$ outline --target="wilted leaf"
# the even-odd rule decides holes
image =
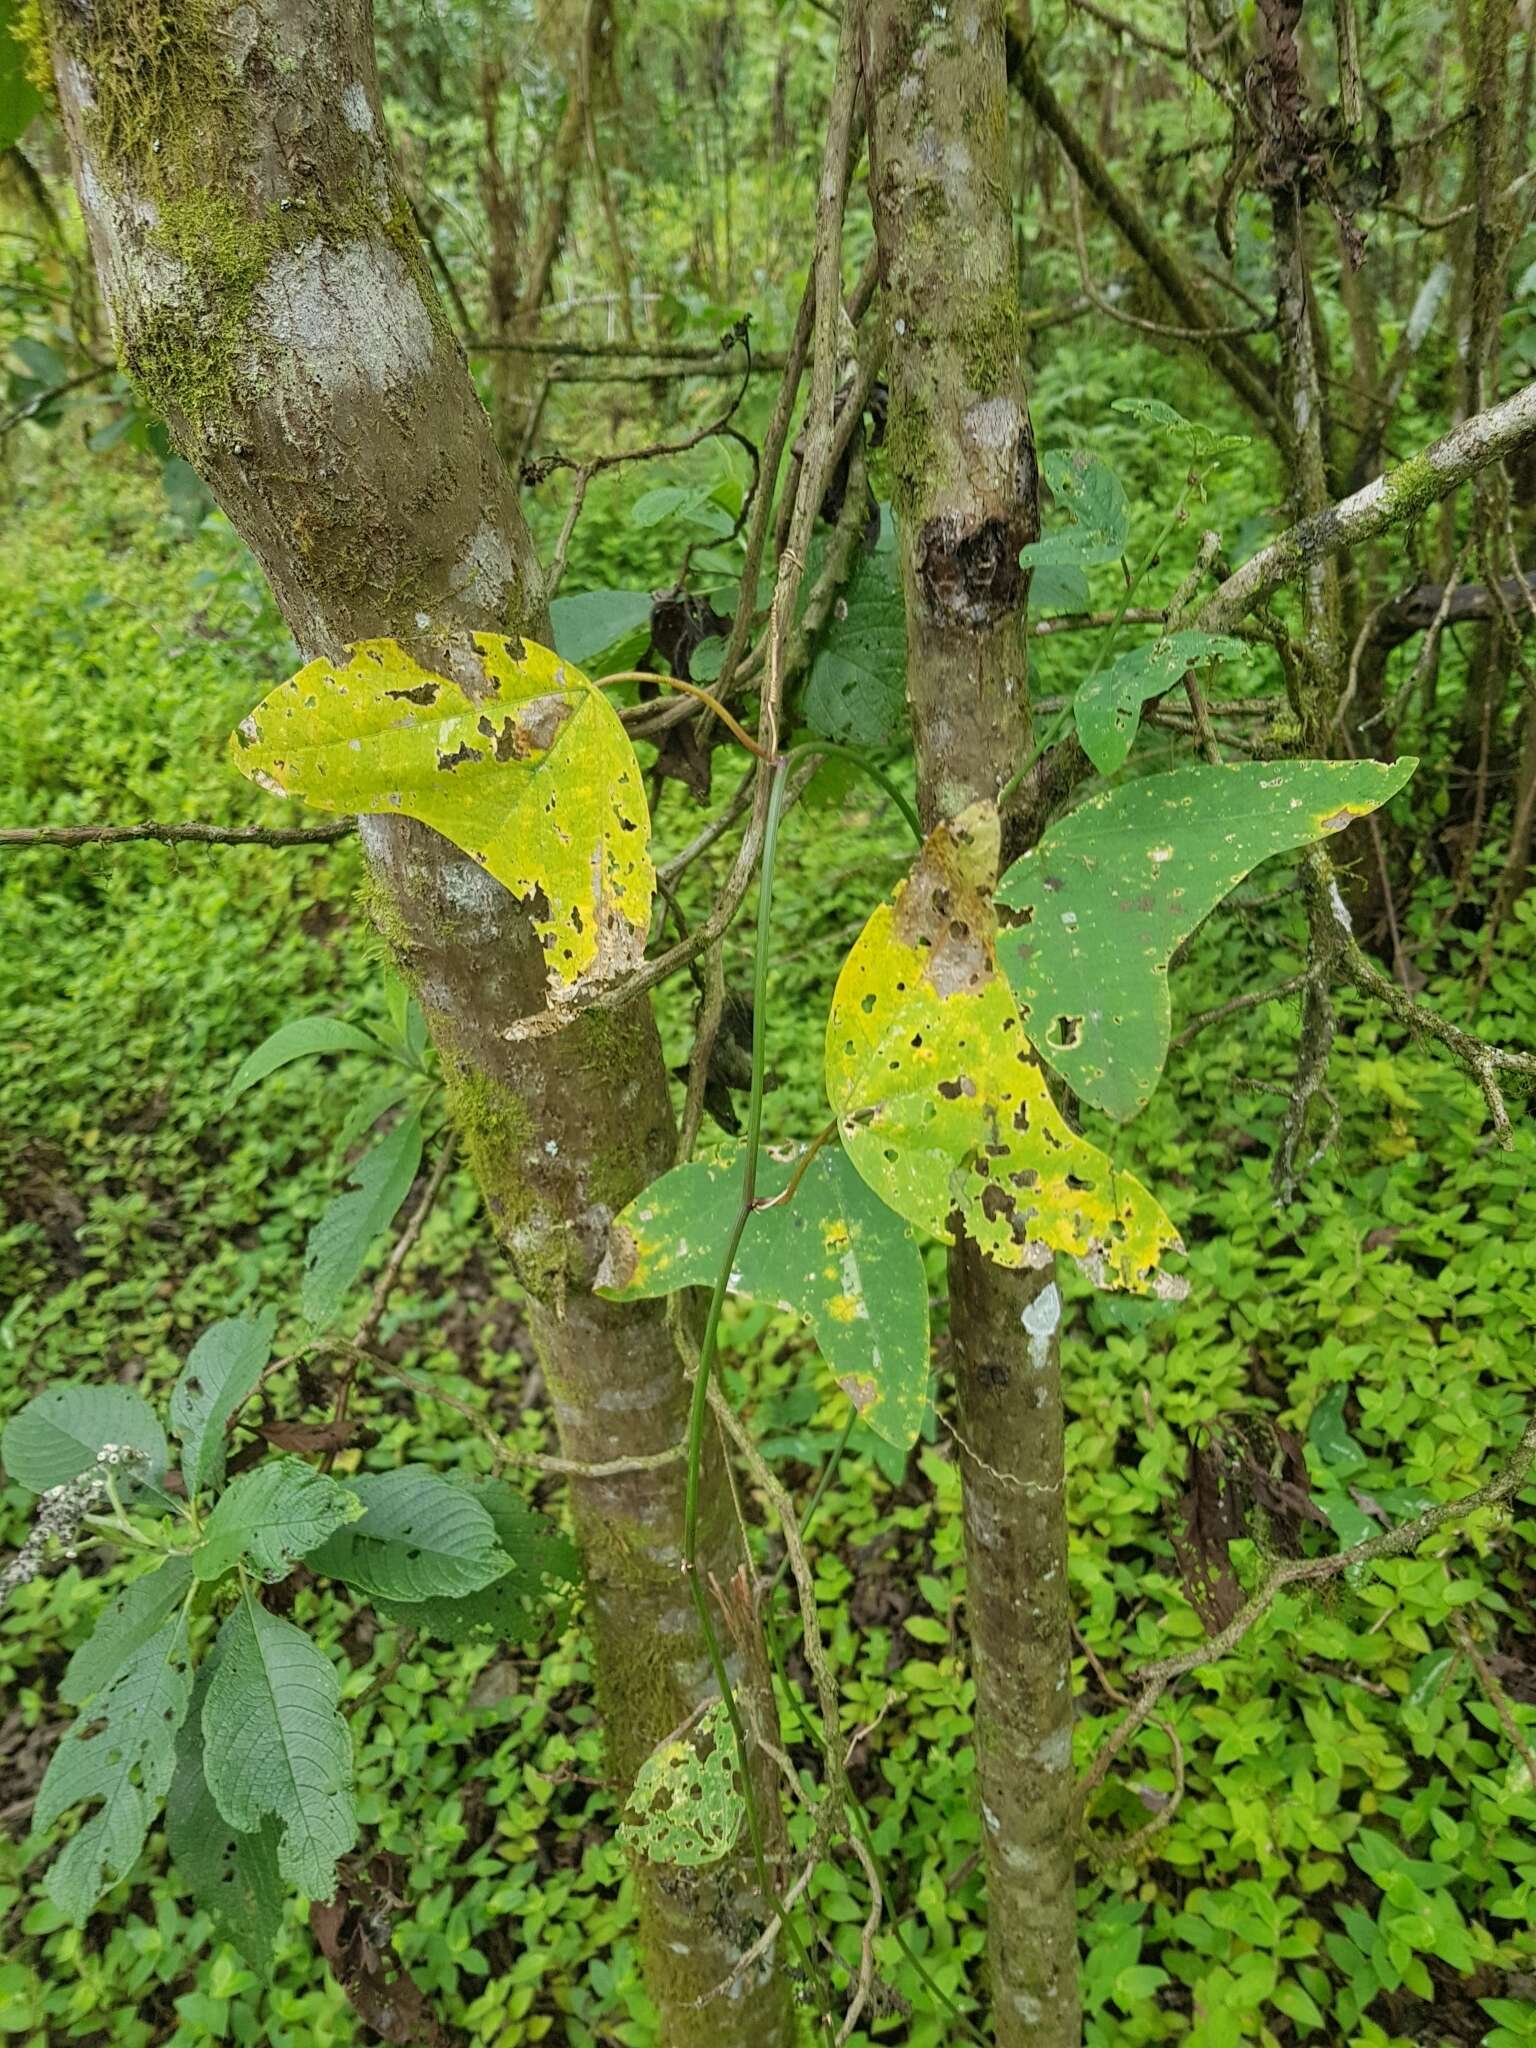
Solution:
[[[452,2036],[434,2014],[425,1996],[401,1965],[392,1943],[391,1922],[405,1904],[402,1879],[389,1856],[375,1855],[366,1870],[344,1867],[335,1901],[310,1906],[310,1926],[319,1947],[348,2000],[372,2035],[399,2048],[447,2048]]]
[[[1209,1635],[1217,1634],[1235,1618],[1243,1603],[1243,1591],[1230,1561],[1230,1542],[1245,1538],[1254,1540],[1265,1554],[1299,1555],[1301,1524],[1327,1525],[1327,1516],[1312,1498],[1300,1439],[1256,1413],[1222,1417],[1190,1434],[1188,1485],[1178,1504],[1173,1543],[1187,1594]]]
[[[1176,687],[1188,669],[1218,660],[1242,658],[1248,651],[1237,638],[1184,629],[1145,642],[1121,654],[1079,688],[1074,699],[1074,716],[1084,750],[1101,774],[1112,774],[1124,763],[1136,735],[1142,706]]]
[[[1040,1053],[1086,1102],[1123,1121],[1142,1110],[1161,1076],[1170,1034],[1168,971],[1171,955],[1218,902],[1260,861],[1338,830],[1382,805],[1406,783],[1417,762],[1407,758],[1389,766],[1371,761],[1258,763],[1190,768],[1136,780],[1083,802],[1008,870],[997,891],[997,903],[1022,915],[999,934],[997,955]]]
[[[827,1088],[850,1160],[886,1204],[947,1242],[953,1216],[988,1256],[1007,1267],[1040,1266],[1055,1251],[1072,1255],[1096,1284],[1167,1293],[1175,1284],[1156,1271],[1165,1251],[1183,1249],[1169,1219],[1140,1183],[1067,1126],[1050,1096],[994,956],[995,921],[987,892],[997,867],[998,825],[995,808],[980,804],[930,835],[909,881],[873,913],[842,968],[825,1037]]]
[[[708,1706],[693,1731],[661,1743],[641,1766],[618,1833],[627,1845],[653,1861],[693,1868],[717,1861],[731,1851],[746,1813],[736,1758],[736,1743],[723,1699]]]
[[[835,1143],[815,1154],[789,1201],[758,1208],[747,1224],[730,1278],[731,1291],[777,1303],[809,1322],[820,1351],[867,1424],[902,1451],[916,1440],[927,1401],[928,1357],[927,1282],[910,1226],[878,1200]],[[693,1286],[714,1286],[735,1213],[742,1172],[739,1148],[720,1164],[696,1162],[672,1170],[645,1190],[615,1220],[597,1288],[613,1300],[648,1298]],[[763,1156],[756,1176],[760,1204],[781,1193],[799,1169],[796,1161]]]
[[[465,684],[424,668],[391,639],[358,643],[344,664],[314,661],[272,692],[242,723],[230,746],[240,771],[278,795],[297,795],[315,809],[410,814],[443,833],[531,908],[555,994],[569,996],[584,983],[607,980],[637,965],[644,951],[654,882],[648,847],[650,824],[638,763],[618,715],[585,675],[546,647],[477,633],[454,644],[452,655]]]

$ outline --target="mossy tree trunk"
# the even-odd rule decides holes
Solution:
[[[470,628],[549,635],[540,571],[513,489],[431,284],[383,133],[367,0],[88,0],[46,0],[47,23],[75,177],[123,361],[257,556],[306,659],[369,635],[395,635],[431,665],[453,664],[451,636]],[[532,1047],[510,1047],[499,1027],[544,1003],[542,953],[523,909],[447,841],[412,821],[373,818],[362,826],[377,919],[421,998],[494,1227],[524,1287],[565,1455],[587,1465],[671,1451],[685,1436],[686,1385],[659,1306],[609,1307],[590,1291],[610,1215],[671,1162],[674,1119],[650,1006],[584,1019]],[[682,1466],[573,1480],[603,1718],[618,1788],[714,1688],[682,1571]],[[785,1984],[772,1959],[702,2006],[758,1934],[763,1913],[744,1853],[696,1876],[648,1864],[638,1871],[645,1965],[667,2043],[771,2047],[794,2038]],[[706,1470],[701,1567],[727,1586],[744,1563],[721,1468]],[[750,1690],[761,1671],[738,1653],[738,1676]]]
[[[1025,626],[1027,586],[1017,555],[1038,533],[1038,484],[1023,365],[1020,309],[1011,253],[1002,0],[871,0],[865,46],[871,192],[890,331],[890,456],[901,541],[908,632],[908,687],[926,826],[1000,791],[1031,749]],[[964,1485],[969,1627],[976,1684],[976,1738],[987,1874],[995,2036],[1002,2048],[1069,2048],[1079,2040],[1075,1922],[1075,1815],[1058,1292],[1051,1268],[1006,1272],[960,1241],[950,1257],[951,1322]],[[1004,812],[1005,859],[1021,850],[1023,819],[1016,805]]]

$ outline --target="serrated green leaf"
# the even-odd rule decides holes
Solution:
[[[987,891],[996,872],[1000,828],[994,806],[978,804],[929,836],[909,881],[872,914],[839,974],[826,1033],[826,1082],[850,1161],[887,1205],[947,1243],[954,1214],[987,1256],[1005,1267],[1039,1267],[1054,1250],[1074,1257],[1094,1284],[1172,1294],[1179,1285],[1157,1270],[1166,1251],[1183,1249],[1168,1217],[1138,1181],[1066,1125],[1050,1095],[994,956],[995,921]]]
[[[555,646],[562,658],[592,673],[600,672],[594,660],[649,625],[653,601],[649,591],[620,589],[590,591],[555,598],[550,607]]]
[[[98,1463],[98,1452],[110,1445],[143,1452],[145,1462],[120,1467],[120,1483],[126,1491],[143,1484],[156,1489],[166,1470],[169,1454],[165,1433],[147,1403],[129,1388],[72,1383],[53,1387],[33,1398],[9,1421],[0,1440],[0,1460],[11,1480],[37,1494],[72,1480]]]
[[[492,1516],[471,1493],[423,1466],[408,1466],[392,1472],[363,1475],[348,1484],[366,1511],[358,1522],[338,1532],[307,1556],[312,1568],[373,1596],[403,1601],[476,1593],[508,1570],[511,1561],[498,1543]]]
[[[341,1159],[377,1124],[388,1111],[408,1101],[411,1094],[411,1083],[403,1076],[366,1091],[356,1099],[338,1130],[334,1143],[334,1153]]]
[[[1055,497],[1057,508],[1072,515],[1075,524],[1055,530],[1023,548],[1019,560],[1028,568],[1085,568],[1117,561],[1125,552],[1129,538],[1129,513],[1125,494],[1117,476],[1099,457],[1083,449],[1048,451],[1041,456],[1041,473]]]
[[[243,1834],[255,1834],[270,1815],[282,1825],[276,1860],[282,1876],[313,1900],[328,1900],[335,1891],[335,1862],[357,1841],[350,1735],[338,1712],[339,1684],[331,1661],[302,1631],[262,1608],[247,1595],[227,1618],[219,1637],[219,1659],[202,1710],[206,1782],[223,1820]]]
[[[295,1560],[313,1550],[343,1526],[360,1518],[362,1507],[356,1493],[295,1457],[283,1457],[263,1462],[234,1479],[218,1499],[205,1525],[203,1545],[192,1555],[197,1579],[214,1581],[241,1563],[267,1583],[284,1578]]]
[[[1143,643],[1119,655],[1078,689],[1074,701],[1074,714],[1083,749],[1101,774],[1112,774],[1122,766],[1134,741],[1143,704],[1176,687],[1188,669],[1215,661],[1241,659],[1249,650],[1234,637],[1183,629]]]
[[[375,1242],[394,1217],[411,1188],[421,1163],[422,1133],[420,1112],[411,1112],[355,1165],[349,1177],[354,1191],[335,1198],[322,1213],[307,1240],[301,1295],[302,1313],[312,1328],[322,1331],[336,1319]]]
[[[515,896],[530,903],[553,988],[561,996],[626,972],[642,960],[655,880],[648,851],[650,823],[638,761],[616,710],[578,669],[532,641],[477,634],[450,638],[443,654],[463,683],[423,667],[391,639],[358,643],[344,664],[314,661],[269,695],[244,721],[230,744],[236,766],[263,787],[328,811],[392,812],[419,818],[466,851]]]
[[[58,1689],[61,1700],[78,1706],[104,1688],[151,1637],[158,1633],[194,1583],[190,1557],[178,1555],[168,1557],[157,1567],[135,1579],[108,1604],[99,1617],[92,1635],[74,1652]]]
[[[875,550],[858,554],[844,590],[817,642],[802,703],[802,716],[813,733],[840,743],[873,747],[886,746],[902,729],[905,721],[906,643],[905,607],[890,508],[881,507],[881,533]]]
[[[376,1597],[376,1606],[390,1620],[445,1642],[523,1641],[536,1632],[548,1635],[562,1626],[569,1606],[570,1590],[580,1582],[580,1562],[574,1545],[548,1519],[527,1505],[505,1481],[488,1479],[472,1482],[468,1490],[490,1517],[499,1543],[511,1567],[479,1590],[462,1596],[403,1601]]]
[[[927,1289],[922,1260],[910,1225],[878,1199],[835,1142],[815,1153],[788,1202],[760,1206],[784,1190],[798,1169],[797,1161],[762,1157],[757,1178],[760,1205],[748,1223],[731,1276],[732,1292],[774,1302],[809,1321],[819,1349],[866,1423],[903,1452],[915,1441],[926,1409],[929,1365]],[[615,1300],[649,1298],[693,1286],[713,1286],[735,1215],[741,1179],[740,1147],[721,1163],[694,1162],[675,1169],[648,1187],[615,1219],[597,1290]]]
[[[1192,768],[1143,778],[1087,800],[1054,827],[1002,877],[996,902],[1023,916],[1000,933],[997,954],[1038,1050],[1084,1101],[1123,1121],[1143,1109],[1163,1071],[1170,1031],[1168,968],[1173,952],[1231,889],[1265,858],[1326,836],[1379,807],[1406,784],[1417,762],[1407,759],[1388,765],[1369,761],[1260,763]]]
[[[724,1701],[717,1700],[706,1709],[693,1732],[660,1743],[640,1768],[619,1829],[620,1838],[633,1850],[655,1862],[695,1869],[717,1861],[729,1853],[739,1835],[745,1811],[735,1740]]]
[[[233,1100],[283,1066],[303,1057],[351,1051],[362,1052],[378,1060],[387,1057],[384,1047],[369,1034],[341,1020],[326,1016],[292,1020],[274,1032],[244,1060],[229,1085],[226,1100]]]
[[[277,1315],[270,1308],[250,1317],[226,1318],[210,1326],[196,1342],[171,1393],[170,1425],[182,1444],[182,1471],[188,1495],[194,1497],[204,1488],[222,1485],[225,1465],[226,1431],[230,1418],[257,1384],[270,1356]]]
[[[218,1656],[217,1646],[197,1674],[191,1708],[177,1736],[175,1770],[166,1796],[165,1823],[167,1847],[197,1906],[209,1915],[219,1935],[236,1947],[252,1968],[265,1975],[283,1914],[284,1890],[276,1858],[282,1830],[269,1815],[254,1832],[242,1833],[225,1821],[208,1787],[203,1766],[202,1709]]]
[[[55,1905],[77,1924],[83,1923],[102,1894],[131,1871],[174,1771],[174,1738],[187,1712],[193,1687],[185,1606],[128,1654],[92,1707],[61,1740],[41,1784],[32,1816],[34,1830],[46,1830],[72,1807],[100,1802],[52,1864],[44,1884]]]

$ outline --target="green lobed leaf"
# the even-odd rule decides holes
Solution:
[[[302,1314],[313,1329],[322,1330],[335,1321],[375,1242],[394,1217],[411,1188],[420,1166],[422,1150],[421,1114],[412,1111],[353,1167],[350,1178],[354,1191],[335,1198],[322,1213],[308,1237],[301,1293]]]
[[[1022,918],[999,933],[997,955],[1037,1049],[1084,1101],[1122,1121],[1144,1108],[1162,1072],[1170,1034],[1168,972],[1171,955],[1224,896],[1262,860],[1326,836],[1378,808],[1406,784],[1417,762],[1292,762],[1196,767],[1140,779],[1086,800],[1004,874],[995,900]]]
[[[254,1316],[228,1318],[212,1324],[196,1342],[170,1395],[170,1426],[181,1442],[183,1476],[189,1497],[222,1484],[225,1469],[226,1431],[230,1418],[255,1387],[270,1357],[276,1313],[268,1308]]]
[[[207,1689],[218,1661],[217,1645],[197,1674],[190,1711],[176,1737],[174,1772],[166,1795],[165,1824],[167,1847],[197,1906],[208,1914],[220,1936],[231,1943],[257,1972],[266,1973],[283,1913],[284,1889],[276,1860],[282,1830],[270,1815],[252,1832],[237,1831],[222,1817],[204,1774],[202,1715]]]
[[[527,1640],[534,1632],[550,1633],[562,1626],[569,1606],[569,1593],[580,1581],[580,1561],[574,1545],[553,1523],[526,1503],[504,1480],[484,1479],[469,1483],[468,1491],[489,1516],[511,1568],[472,1594],[407,1601],[376,1597],[376,1606],[392,1621],[448,1643]]]
[[[142,1451],[146,1462],[121,1468],[123,1490],[144,1484],[156,1489],[168,1465],[169,1452],[164,1430],[148,1405],[136,1392],[120,1386],[70,1383],[50,1388],[32,1399],[9,1421],[0,1440],[0,1460],[11,1480],[37,1494],[74,1479],[98,1463],[98,1454],[109,1445]]]
[[[356,1050],[377,1059],[386,1057],[385,1048],[369,1034],[341,1020],[329,1017],[309,1017],[284,1023],[245,1058],[229,1085],[227,1098],[230,1102],[283,1066],[303,1057]]]
[[[589,591],[553,599],[550,609],[555,646],[562,658],[586,670],[596,671],[595,657],[603,655],[630,636],[649,628],[653,600],[649,591],[618,589]]]
[[[1085,449],[1045,452],[1040,459],[1041,474],[1053,493],[1058,508],[1072,515],[1075,524],[1053,531],[1023,548],[1019,558],[1022,566],[1081,569],[1117,561],[1125,552],[1129,538],[1129,512],[1125,494],[1117,476],[1102,459]]]
[[[905,605],[890,508],[881,506],[881,532],[874,551],[857,555],[844,592],[818,639],[802,702],[803,721],[815,734],[840,743],[871,747],[886,746],[902,729],[905,721],[906,653]]]
[[[650,821],[638,761],[618,714],[580,670],[531,641],[482,633],[445,638],[441,657],[456,679],[423,666],[391,639],[358,642],[345,662],[313,661],[274,691],[242,722],[230,745],[239,770],[277,795],[295,795],[319,810],[409,815],[441,832],[530,908],[554,993],[566,997],[631,970],[643,958],[655,881],[649,854]]]
[[[97,1805],[52,1864],[44,1885],[55,1906],[76,1924],[82,1924],[104,1892],[131,1872],[173,1773],[175,1736],[187,1713],[193,1688],[185,1605],[128,1654],[91,1708],[60,1741],[40,1786],[32,1817],[33,1830],[46,1830],[74,1806]]]
[[[218,1661],[202,1709],[203,1765],[207,1784],[222,1818],[240,1833],[255,1834],[270,1816],[283,1826],[276,1859],[282,1876],[314,1900],[328,1900],[335,1891],[335,1863],[357,1840],[350,1736],[338,1710],[339,1684],[332,1662],[300,1629],[261,1608],[248,1594],[226,1619],[218,1641]]]
[[[693,1732],[661,1742],[641,1766],[618,1832],[627,1846],[655,1862],[695,1868],[715,1862],[730,1852],[740,1832],[745,1810],[734,1736],[723,1699],[709,1705]]]
[[[206,1522],[202,1546],[192,1555],[196,1578],[212,1582],[242,1563],[269,1584],[285,1577],[296,1559],[308,1553],[364,1512],[357,1494],[294,1456],[267,1460],[235,1478],[218,1499]]]
[[[919,1433],[928,1398],[929,1350],[926,1278],[912,1227],[880,1200],[835,1142],[816,1152],[789,1202],[758,1208],[747,1224],[730,1279],[732,1292],[773,1302],[807,1321],[829,1366],[867,1424],[900,1451],[908,1449]],[[692,1162],[662,1176],[624,1209],[612,1225],[607,1254],[597,1282],[599,1292],[614,1300],[649,1298],[693,1286],[713,1286],[734,1218],[741,1181],[740,1146],[719,1163]],[[757,1179],[760,1202],[781,1193],[799,1169],[798,1160],[762,1156]]]
[[[132,1581],[103,1610],[90,1637],[73,1654],[59,1687],[60,1699],[77,1706],[101,1691],[162,1627],[186,1596],[193,1582],[192,1561],[187,1555],[174,1555]]]
[[[1074,714],[1083,749],[1101,774],[1112,774],[1124,764],[1136,735],[1142,705],[1177,687],[1188,669],[1219,660],[1240,659],[1249,653],[1243,642],[1232,637],[1182,629],[1143,643],[1121,654],[1081,685],[1074,698]]]
[[[464,1488],[422,1466],[408,1466],[392,1472],[364,1475],[347,1482],[366,1512],[352,1525],[339,1531],[307,1555],[309,1564],[317,1571],[375,1597],[405,1601],[476,1593],[507,1571],[511,1561],[498,1542],[495,1524],[485,1506]]]

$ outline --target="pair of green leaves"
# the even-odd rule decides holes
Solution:
[[[239,770],[276,795],[296,795],[318,810],[408,815],[439,830],[531,909],[555,997],[570,998],[637,965],[643,954],[655,883],[648,848],[650,823],[638,762],[618,715],[584,674],[547,647],[484,633],[444,637],[441,670],[425,667],[391,639],[358,643],[345,662],[313,661],[271,693],[242,723],[230,746]]]

